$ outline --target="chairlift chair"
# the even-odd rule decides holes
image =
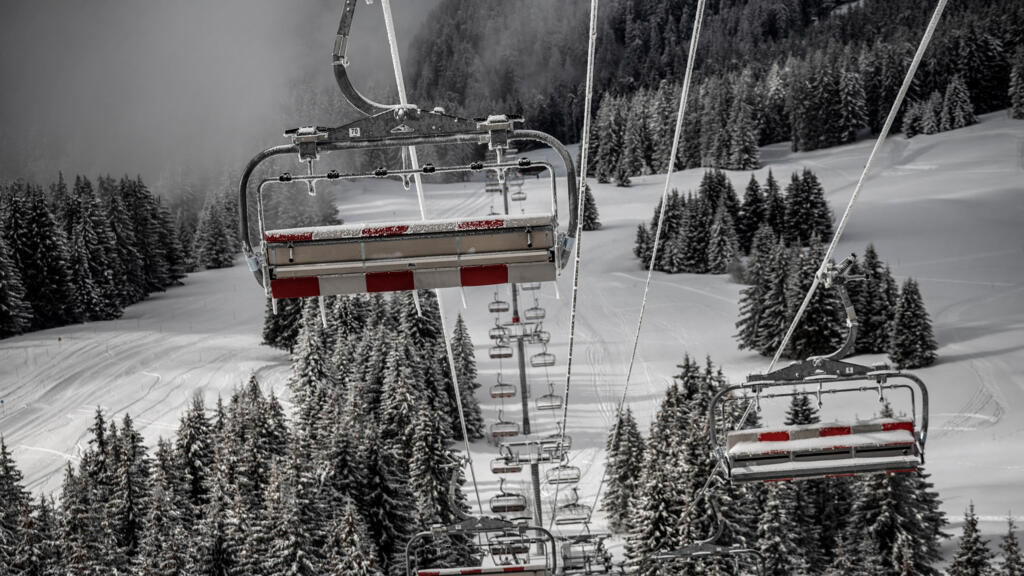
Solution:
[[[492,474],[515,474],[521,472],[523,468],[523,464],[519,459],[517,455],[514,455],[510,450],[503,455],[491,460],[490,466]]]
[[[523,314],[524,319],[530,322],[535,322],[544,320],[546,315],[545,309],[539,306],[536,300],[535,301],[534,306],[526,309]]]
[[[497,314],[508,312],[510,309],[510,304],[506,301],[500,299],[496,291],[494,298],[496,298],[488,304],[488,310],[490,313]]]
[[[488,352],[491,359],[505,359],[513,357],[513,351],[511,347],[507,345],[506,341],[502,340],[497,342],[489,348]]]
[[[542,284],[538,282],[528,282],[526,283],[519,284],[519,286],[522,290],[529,291],[536,291],[541,289]]]
[[[565,502],[556,505],[553,515],[555,525],[563,526],[584,524],[589,522],[592,512],[592,506],[580,502],[580,500],[577,487],[573,487],[569,490]]]
[[[545,481],[549,484],[555,485],[566,484],[575,484],[579,482],[581,475],[580,467],[572,466],[563,461],[559,465],[547,470],[545,474]]]
[[[490,397],[494,399],[514,398],[516,394],[516,387],[510,384],[504,383],[499,380],[499,382],[490,388]]]
[[[733,482],[797,480],[807,478],[851,476],[860,474],[910,472],[918,469],[924,463],[924,450],[928,427],[928,392],[923,380],[912,374],[890,369],[884,365],[869,367],[840,360],[853,349],[858,325],[857,318],[845,288],[845,277],[851,258],[829,271],[827,278],[837,287],[848,316],[849,329],[844,344],[834,353],[797,362],[768,374],[750,376],[745,384],[725,387],[712,398],[708,413],[708,434],[715,453]],[[820,407],[823,395],[872,392],[884,401],[886,392],[897,390],[908,391],[912,416],[905,418],[879,418],[863,421],[844,421],[785,427],[767,427],[751,430],[722,431],[716,423],[716,414],[735,391],[752,393],[755,402],[771,398],[787,398],[803,393],[792,389],[798,386],[812,386]],[[779,388],[786,388],[793,391],[771,392]]]
[[[536,328],[529,336],[529,343],[534,344],[540,344],[547,345],[550,341],[550,332],[541,329],[539,323]]]
[[[581,575],[604,574],[610,573],[613,567],[611,554],[604,545],[604,540],[611,535],[604,533],[585,533],[567,537],[560,545],[560,553],[564,575]]]
[[[532,367],[547,367],[554,366],[556,362],[555,355],[547,352],[546,345],[543,351],[530,357],[530,363]]]
[[[490,329],[488,333],[490,339],[496,341],[507,340],[509,334],[508,329],[498,323],[497,318],[495,321],[495,326]]]
[[[549,383],[549,393],[538,397],[536,401],[536,409],[542,411],[559,410],[562,406],[562,396],[554,393],[554,387],[553,383]]]
[[[491,438],[505,438],[517,436],[520,432],[520,426],[518,423],[511,421],[505,421],[503,418],[503,412],[499,409],[498,421],[491,424],[490,427]]]
[[[528,500],[523,494],[507,491],[504,486],[505,482],[504,478],[500,479],[499,493],[491,497],[489,501],[489,505],[492,512],[498,514],[505,514],[522,512],[527,510],[528,506]]]
[[[503,560],[506,557],[511,557],[517,561],[516,557],[529,555],[532,542],[531,540],[516,532],[508,534],[503,534],[492,537],[488,541],[488,550],[492,556],[496,556]],[[499,564],[503,563],[500,559]]]
[[[496,517],[469,517],[464,515],[457,523],[449,525],[434,525],[430,529],[414,535],[406,546],[406,576],[503,575],[511,572],[525,576],[553,576],[558,572],[559,560],[555,551],[556,542],[552,534],[545,528]],[[466,567],[440,568],[417,568],[420,557],[415,551],[425,548],[426,542],[432,540],[439,545],[438,537],[460,536],[473,548],[471,556],[481,561],[484,555],[490,555],[494,565],[477,565]]]
[[[510,194],[510,201],[521,202],[527,200],[527,195],[525,191],[520,188]]]

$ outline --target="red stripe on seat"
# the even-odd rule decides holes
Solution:
[[[788,482],[793,480],[795,478],[789,477],[787,478],[765,479],[764,481],[765,483],[780,482]]]
[[[853,477],[856,475],[853,473],[842,473],[838,474],[830,474],[825,476],[825,478],[836,478]]]
[[[783,441],[790,441],[790,435],[788,431],[776,431],[774,432],[763,432],[758,434],[758,441],[764,442]]]
[[[460,222],[458,225],[459,230],[490,229],[503,228],[505,221],[502,219],[489,219],[487,220],[477,220]]]
[[[882,424],[882,430],[884,431],[905,430],[913,433],[914,429],[913,422],[907,421],[901,422],[890,422]]]
[[[268,242],[288,242],[309,241],[313,240],[313,232],[291,233],[268,233],[265,234],[265,240]]]
[[[847,435],[851,434],[851,427],[847,426],[837,426],[833,427],[824,427],[819,430],[819,437],[825,437],[834,436]]]
[[[476,266],[460,268],[460,281],[462,286],[481,286],[508,283],[508,270],[507,265],[491,265],[487,266]]]
[[[526,569],[522,566],[508,566],[504,567],[503,572],[522,572]]]
[[[366,273],[366,282],[367,292],[386,292],[411,290],[415,289],[413,271],[410,270],[406,271],[380,272]]]
[[[440,576],[440,572],[438,571],[419,571],[417,576]]]
[[[461,574],[481,574],[483,573],[482,569],[478,568],[468,568],[460,571]]]
[[[393,226],[389,226],[365,228],[361,231],[361,236],[366,237],[403,235],[409,230],[409,225],[395,225]]]
[[[291,278],[275,279],[271,280],[271,291],[273,298],[277,299],[290,298],[311,297],[320,295],[319,281],[317,277],[300,277],[296,278]]]

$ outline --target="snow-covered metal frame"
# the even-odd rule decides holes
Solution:
[[[727,477],[734,482],[763,481],[782,481],[884,472],[907,472],[915,470],[924,463],[925,447],[928,429],[929,400],[927,387],[917,375],[881,366],[873,368],[820,356],[796,363],[766,375],[752,375],[745,384],[724,387],[715,394],[708,408],[708,440]],[[906,390],[910,398],[910,419],[883,419],[859,422],[836,422],[776,429],[730,431],[724,422],[719,426],[716,413],[738,393],[752,394],[755,402],[770,398],[790,397],[800,394],[816,396],[820,404],[823,395],[876,392],[881,400],[891,390]],[[782,392],[765,392],[782,387],[792,389],[796,386],[805,389]]]
[[[607,574],[613,571],[612,557],[604,545],[604,540],[609,538],[612,534],[587,532],[581,534],[566,536],[560,543],[560,555],[562,563],[562,574],[566,576],[577,575]]]
[[[476,123],[436,111],[427,112],[416,109],[395,109],[336,128],[310,128],[293,133],[293,145],[267,149],[252,159],[242,175],[239,192],[243,249],[257,281],[275,298],[366,292],[549,281],[563,269],[572,250],[577,220],[577,183],[571,157],[558,140],[542,131],[514,129],[517,119],[497,115]],[[525,235],[524,246],[483,261],[476,261],[487,254],[440,252],[439,256],[450,256],[445,262],[411,261],[398,250],[385,271],[350,272],[306,270],[307,276],[293,278],[273,289],[277,266],[284,262],[295,264],[287,259],[271,261],[272,255],[291,255],[295,246],[310,247],[360,242],[364,245],[397,241],[389,236],[357,239],[345,238],[315,239],[315,230],[301,229],[292,237],[279,230],[268,239],[264,220],[259,218],[260,247],[255,250],[250,236],[248,200],[250,179],[258,166],[267,159],[294,153],[311,167],[322,152],[331,152],[468,143],[501,147],[513,140],[529,140],[542,143],[557,151],[564,165],[569,204],[568,230],[558,231],[557,191],[555,170],[550,164],[537,163],[550,171],[552,184],[552,210],[543,224],[521,216],[506,216],[493,228],[486,224],[454,231],[422,232],[415,237],[396,239],[414,242],[437,238],[474,238],[483,242],[486,238],[504,236],[517,232]],[[287,172],[276,178],[263,178],[257,191],[259,200],[265,187],[274,182],[301,182],[313,193],[316,181],[484,170],[502,170],[533,163],[522,160],[488,164],[477,162],[468,165],[444,167],[425,165],[418,170],[406,169],[341,174],[336,171],[320,174],[293,175]],[[414,266],[432,268],[435,273],[415,275]],[[542,244],[537,250],[529,249],[535,239]],[[388,276],[378,278],[365,275],[386,272]],[[326,285],[318,280],[330,278]],[[357,257],[342,261],[360,261]]]
[[[406,576],[441,576],[469,574],[505,574],[513,572],[518,574],[538,576],[555,576],[559,567],[554,536],[545,528],[493,517],[467,517],[456,523],[449,525],[437,525],[428,530],[413,535],[406,546]],[[452,568],[417,568],[414,550],[427,539],[455,535],[466,536],[472,541],[484,541],[484,552],[493,556],[517,556],[512,554],[493,554],[491,543],[494,538],[509,538],[514,536],[514,541],[526,543],[543,554],[543,561],[535,554],[537,562],[531,557],[528,562],[490,566],[483,566]]]

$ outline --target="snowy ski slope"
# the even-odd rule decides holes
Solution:
[[[989,533],[1003,531],[1006,512],[1024,515],[1024,262],[1024,124],[999,113],[983,117],[979,125],[940,135],[890,139],[880,155],[838,252],[860,252],[872,241],[900,280],[910,275],[919,280],[941,350],[937,365],[917,372],[930,385],[932,417],[926,468],[933,476],[954,523],[973,499]],[[129,411],[150,442],[173,433],[180,413],[194,390],[202,390],[211,407],[218,393],[226,395],[255,370],[264,384],[286,397],[287,355],[259,345],[264,295],[241,264],[233,269],[192,274],[185,285],[130,308],[121,320],[60,328],[0,341],[0,429],[34,491],[58,491],[65,462],[76,458],[96,405],[115,417]],[[663,177],[636,177],[631,188],[593,184],[605,229],[584,235],[576,354],[569,418],[573,463],[583,468],[582,497],[591,504],[603,469],[602,449],[623,384],[645,274],[631,253],[636,224],[649,219],[662,189]],[[733,336],[740,287],[725,276],[657,275],[654,280],[628,399],[644,429],[684,351],[700,359],[709,354],[733,381],[767,368],[767,359],[737,350]],[[790,154],[786,143],[762,149],[762,158],[784,187],[793,171],[808,167],[820,177],[835,212],[843,208],[873,142],[866,142],[810,153]],[[415,195],[393,184],[369,180],[348,186],[338,195],[343,217],[352,221],[418,217]],[[494,421],[499,405],[486,394],[501,366],[487,357],[487,330],[494,322],[486,310],[493,288],[466,289],[464,310],[458,290],[447,290],[449,327],[460,309],[471,326],[483,385],[479,393],[487,421]],[[529,371],[534,397],[546,393],[548,380],[563,388],[571,275],[564,275],[557,288],[548,285],[539,293],[558,366]],[[484,215],[492,203],[477,184],[427,186],[428,217]],[[868,395],[825,403],[823,418],[870,417],[878,407],[875,397]],[[474,444],[474,462],[485,500],[498,489],[487,465],[495,450],[482,441]],[[545,180],[529,180],[527,212],[543,209],[548,199]],[[675,173],[672,185],[684,191],[697,188],[703,170]],[[532,413],[536,432],[554,432],[554,413]],[[729,173],[740,195],[751,175],[746,172]],[[519,418],[518,399],[506,402],[505,417]],[[770,423],[782,406],[766,405],[763,418]],[[514,363],[504,361],[505,375],[514,378]],[[563,195],[560,209],[564,224],[567,212]],[[762,184],[768,167],[755,172]]]

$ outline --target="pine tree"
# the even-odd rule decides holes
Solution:
[[[620,166],[624,143],[624,126],[621,107],[619,100],[606,93],[601,99],[595,122],[599,140],[601,144],[594,159],[596,174],[599,183],[609,183]]]
[[[780,238],[784,235],[787,223],[786,203],[780,187],[771,170],[769,168],[769,172],[763,188],[765,196],[765,222]]]
[[[115,246],[115,261],[120,263],[120,273],[113,279],[116,287],[118,304],[123,307],[140,301],[148,294],[143,282],[144,276],[144,261],[136,240],[135,223],[116,181],[108,176],[98,178],[99,194],[103,200]]]
[[[708,272],[714,274],[724,274],[737,259],[737,244],[731,218],[723,203],[718,208],[711,227],[707,258]]]
[[[22,182],[15,182],[9,189],[5,209],[1,210],[5,217],[3,229],[12,260],[18,269],[24,289],[25,299],[32,309],[32,329],[44,329],[59,326],[80,320],[80,314],[76,308],[72,289],[66,240],[47,204],[43,191],[40,187]]]
[[[129,560],[137,554],[143,531],[143,523],[149,503],[150,485],[150,460],[145,448],[142,437],[135,429],[130,416],[125,414],[116,444],[117,453],[115,486],[109,508],[115,538],[121,554]]]
[[[820,422],[817,408],[811,403],[810,397],[806,394],[799,394],[792,397],[789,407],[787,409],[785,423],[787,426],[800,425],[815,424]]]
[[[958,548],[949,569],[949,576],[984,576],[992,573],[992,554],[988,547],[988,541],[983,539],[978,528],[978,519],[974,512],[973,502],[965,512],[963,531]]]
[[[930,365],[935,361],[937,346],[933,336],[930,319],[924,305],[917,282],[909,277],[904,283],[900,294],[891,328],[888,354],[891,361],[902,368],[916,368]]]
[[[843,69],[839,72],[838,87],[839,100],[838,105],[839,114],[837,120],[837,127],[839,131],[837,135],[837,143],[847,143],[855,141],[858,133],[867,123],[867,117],[866,98],[862,79],[851,58],[847,57]]]
[[[779,347],[792,319],[789,305],[797,306],[789,301],[791,291],[787,288],[789,284],[789,256],[790,252],[781,240],[776,243],[764,273],[765,285],[763,292],[763,303],[758,323],[754,348],[762,355],[772,356]]]
[[[229,267],[233,264],[235,252],[231,241],[232,233],[229,228],[230,223],[225,221],[225,215],[221,204],[215,194],[209,194],[200,215],[192,250],[194,257],[200,266],[210,269]]]
[[[820,238],[829,238],[832,234],[832,219],[831,212],[824,197],[824,190],[816,176],[809,170],[805,168],[800,175],[794,173],[790,184],[787,188],[786,203],[786,223],[785,236],[788,241],[796,245],[807,246],[812,236],[816,235]]]
[[[746,188],[739,218],[736,223],[736,229],[739,248],[742,254],[750,255],[755,233],[760,229],[765,220],[765,213],[766,209],[765,202],[760,186],[755,176],[751,174],[751,178]]]
[[[700,197],[692,201],[687,201],[685,226],[681,234],[683,267],[681,271],[701,274],[708,273],[708,251],[712,223],[714,215],[712,206],[705,198]]]
[[[376,562],[377,552],[372,542],[367,537],[367,530],[360,520],[358,513],[351,500],[346,500],[343,506],[341,516],[332,522],[325,554],[325,563],[324,568],[326,576],[382,576]]]
[[[911,138],[921,133],[920,125],[923,108],[921,102],[906,102],[906,108],[903,115],[903,119],[901,129],[907,139]]]
[[[474,440],[482,438],[484,433],[484,425],[480,410],[479,404],[473,392],[481,386],[478,381],[475,354],[475,350],[467,328],[460,313],[456,321],[451,341],[451,345],[467,432],[469,438]],[[453,438],[461,440],[462,436],[461,426],[457,426],[453,433]]]
[[[268,298],[265,309],[263,332],[263,343],[272,347],[291,352],[295,346],[298,338],[301,321],[302,299],[283,299],[277,300],[277,314],[273,313],[273,302]]]
[[[934,91],[927,100],[922,102],[921,114],[919,122],[919,127],[922,134],[928,135],[937,133],[940,129],[940,118],[942,107],[942,96],[938,91]]]
[[[1011,105],[1011,117],[1018,119],[1024,119],[1024,46],[1016,48],[1013,58],[1009,89],[1009,93]]]
[[[651,258],[653,238],[644,223],[639,223],[637,229],[633,251],[634,256],[640,259],[641,263],[641,267],[645,269],[649,267]]]
[[[411,494],[408,490],[408,473],[400,460],[399,454],[379,439],[375,430],[366,430],[364,441],[367,447],[365,454],[367,465],[367,484],[369,491],[364,502],[364,515],[370,534],[371,541],[376,543],[378,548],[378,564],[385,573],[391,576],[400,576],[404,571],[404,555],[406,543],[416,528],[414,518],[414,506]]]
[[[951,78],[947,87],[940,115],[940,130],[944,131],[961,128],[977,123],[974,113],[974,109],[967,86],[962,76],[956,74]]]
[[[583,231],[590,231],[599,230],[601,226],[597,204],[593,194],[589,185],[585,185],[584,194],[583,227]]]
[[[760,164],[757,129],[750,107],[738,93],[734,100],[729,120],[730,140],[730,147],[727,167],[734,170],[756,170]]]
[[[1024,576],[1024,558],[1022,558],[1019,541],[1015,533],[1016,527],[1012,517],[1008,517],[1008,530],[1000,545],[1000,549],[1002,558],[998,574],[998,576]]]
[[[775,234],[768,226],[762,226],[757,232],[754,238],[751,257],[747,264],[745,281],[750,285],[740,291],[739,314],[736,326],[739,331],[736,336],[739,341],[739,349],[758,349],[759,326],[766,302],[765,298],[768,286],[771,280],[768,276],[772,255],[772,251],[775,245]]]
[[[209,494],[215,478],[214,474],[215,440],[210,420],[207,416],[202,394],[197,390],[193,395],[192,402],[180,419],[177,435],[176,450],[181,463],[191,505],[198,510],[202,510],[209,502]]]
[[[293,403],[297,406],[300,426],[300,433],[308,435],[312,433],[314,424],[318,421],[318,412],[323,403],[327,392],[340,384],[331,363],[331,350],[321,318],[319,299],[310,297],[303,302],[299,333],[292,355],[292,374],[289,380]]]
[[[897,303],[898,289],[890,271],[880,260],[874,246],[869,244],[865,250],[863,262],[858,262],[856,272],[863,276],[863,280],[851,284],[847,287],[860,324],[856,344],[856,351],[866,353],[884,353],[888,348],[890,331]]]
[[[646,90],[639,90],[630,97],[621,101],[623,106],[628,106],[628,110],[624,112],[623,148],[620,163],[623,171],[628,175],[641,175],[651,173],[651,160],[653,153],[653,143],[647,120],[649,105],[648,94]]]
[[[0,234],[0,338],[16,335],[21,333],[30,328],[32,321],[32,309],[30,305],[25,299],[25,292],[19,271],[11,258],[10,251],[3,234]]]
[[[793,484],[781,483],[772,485],[768,489],[764,510],[758,522],[758,548],[764,558],[765,576],[795,576],[806,575],[808,567],[803,555],[804,549],[798,539],[798,526],[790,515],[793,508],[791,501],[796,489]]]
[[[631,409],[627,407],[620,414],[615,427],[610,431],[606,445],[607,486],[602,499],[602,508],[607,514],[609,526],[614,532],[626,532],[629,528],[629,520],[640,474],[644,459],[644,447],[643,440]]]
[[[842,341],[842,307],[834,291],[818,289],[814,294],[807,307],[801,320],[794,329],[787,352],[790,357],[801,359],[834,351]],[[794,260],[790,273],[786,299],[792,307],[790,311],[791,317],[796,314],[797,309],[804,300],[824,256],[824,249],[815,235],[810,241],[811,247]]]

